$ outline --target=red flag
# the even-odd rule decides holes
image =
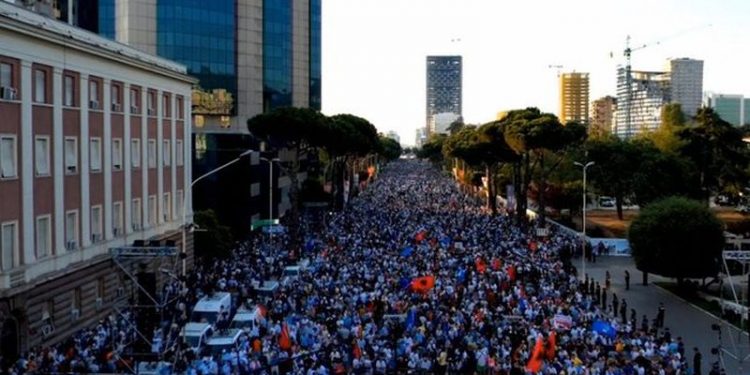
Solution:
[[[509,265],[507,268],[507,271],[509,278],[512,282],[515,281],[516,277],[516,271],[514,266],[513,265]]]
[[[353,351],[352,351],[354,358],[358,358],[357,359],[361,358],[362,354],[362,351],[359,345],[356,340],[353,343]]]
[[[279,344],[279,347],[283,350],[290,350],[291,348],[291,340],[288,327],[286,323],[284,323],[282,327],[282,330],[278,340]]]
[[[411,288],[414,292],[424,294],[428,292],[434,287],[435,283],[435,276],[424,276],[422,277],[414,278],[411,283]]]
[[[494,271],[498,271],[502,267],[502,263],[500,259],[496,258],[495,257],[492,261],[492,268]]]
[[[528,244],[529,249],[533,252],[537,250],[538,246],[536,242],[537,241],[530,241],[529,246]]]
[[[484,273],[486,270],[487,266],[483,259],[481,257],[477,257],[475,260],[475,264],[477,272],[482,273]]]
[[[420,231],[415,235],[415,239],[417,243],[419,243],[423,241],[426,237],[426,231]]]
[[[548,348],[546,352],[547,358],[547,359],[551,361],[555,358],[556,352],[556,334],[553,330],[549,335],[548,340]]]
[[[536,340],[536,342],[531,356],[527,364],[526,369],[529,372],[536,373],[540,371],[542,367],[543,363],[544,354],[543,339],[541,335],[539,335]]]

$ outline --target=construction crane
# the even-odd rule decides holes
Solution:
[[[560,77],[561,71],[564,67],[563,65],[556,65],[550,64],[549,66],[548,64],[548,69],[556,69],[557,73],[557,77]]]
[[[625,108],[625,127],[626,131],[625,138],[629,138],[632,134],[631,112],[632,104],[632,80],[633,82],[632,73],[631,57],[633,52],[653,46],[661,45],[661,43],[674,38],[679,37],[687,33],[703,29],[712,26],[711,24],[707,24],[683,30],[650,43],[643,44],[635,47],[630,47],[631,39],[630,35],[627,35],[625,47],[623,54],[626,60],[625,73],[626,88],[627,92],[626,99],[626,103],[623,103]],[[610,57],[613,57],[613,53],[610,53]]]

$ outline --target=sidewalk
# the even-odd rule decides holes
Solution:
[[[613,291],[621,299],[625,297],[629,311],[632,307],[636,310],[639,326],[644,313],[652,320],[656,317],[659,303],[663,303],[665,307],[665,327],[669,327],[674,337],[682,337],[685,344],[685,352],[688,364],[692,367],[693,355],[693,347],[698,347],[703,357],[702,366],[703,374],[707,374],[712,363],[717,360],[717,356],[711,354],[711,349],[719,344],[717,332],[711,329],[711,324],[722,324],[720,319],[696,307],[671,293],[653,284],[654,281],[669,280],[649,273],[649,286],[642,286],[642,273],[638,271],[630,257],[615,257],[604,256],[598,257],[596,263],[586,263],[586,272],[603,286],[605,282],[605,272],[609,270],[611,277],[611,289],[607,294],[607,300],[611,303]],[[750,354],[750,341],[747,334],[727,323],[722,325],[723,348],[743,359]],[[723,358],[727,375],[742,374],[750,374],[750,358],[741,363],[726,353]],[[624,270],[630,271],[630,290],[625,291]],[[573,260],[575,266],[580,268],[581,258]],[[736,342],[741,339],[737,349],[731,344]]]

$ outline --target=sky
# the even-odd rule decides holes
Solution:
[[[322,0],[322,111],[327,115],[350,113],[367,119],[383,133],[393,129],[400,135],[402,144],[414,145],[416,127],[425,127],[425,59],[427,55],[459,54],[463,56],[463,115],[466,123],[479,124],[494,120],[498,111],[535,106],[546,112],[558,113],[558,70],[549,65],[563,65],[563,71],[589,72],[590,76],[590,100],[615,93],[617,65],[624,62],[622,55],[627,34],[632,38],[631,47],[648,46],[632,53],[633,70],[663,70],[668,57],[686,57],[704,60],[704,91],[750,95],[750,0],[361,0]]]

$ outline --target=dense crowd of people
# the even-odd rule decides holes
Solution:
[[[266,280],[279,279],[284,266],[291,264],[287,253],[274,250],[287,240],[277,236],[275,246],[266,246],[266,237],[258,236],[237,246],[231,259],[198,263],[184,284],[177,281],[165,285],[161,296],[169,301],[164,315],[171,317],[155,328],[151,341],[172,373],[205,374],[263,374],[280,373],[307,374],[526,374],[688,374],[684,343],[659,321],[641,320],[625,301],[607,293],[609,283],[600,283],[586,276],[578,278],[569,258],[578,252],[575,237],[553,230],[544,239],[535,237],[531,227],[518,226],[509,215],[489,215],[475,197],[461,193],[454,182],[424,162],[398,160],[385,168],[376,181],[341,212],[329,217],[324,228],[306,227],[304,244],[297,255],[310,261],[300,276],[282,284],[272,299],[266,300],[253,288]],[[39,349],[19,360],[10,372],[126,372],[136,364],[118,353],[128,353],[124,343],[136,335],[126,322],[133,317],[115,315],[56,347]],[[191,308],[200,297],[218,291],[232,291],[247,308],[263,304],[264,322],[244,335],[239,348],[213,356],[198,356],[180,340],[180,329],[190,318]]]

